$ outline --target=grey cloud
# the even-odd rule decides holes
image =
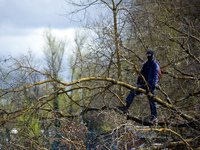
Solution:
[[[19,28],[31,28],[46,27],[51,26],[54,28],[66,28],[75,25],[60,14],[62,14],[66,13],[65,12],[64,8],[68,7],[64,0],[1,0],[0,3],[0,16],[1,20],[0,22],[0,26],[13,26]]]

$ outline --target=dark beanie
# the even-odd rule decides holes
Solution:
[[[151,54],[153,57],[154,53],[152,50],[151,51],[150,49],[147,53],[147,54]]]

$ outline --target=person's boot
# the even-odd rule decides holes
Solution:
[[[153,117],[150,118],[147,122],[154,124],[157,124],[158,122],[157,118],[153,116]]]
[[[129,113],[128,108],[127,106],[117,106],[118,109],[122,111],[122,112],[126,114]]]

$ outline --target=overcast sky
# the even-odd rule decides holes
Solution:
[[[45,30],[50,26],[52,30],[54,35],[59,38],[66,39],[68,40],[73,38],[75,31],[74,29],[78,27],[78,24],[70,21],[70,20],[63,16],[68,8],[67,3],[63,0],[0,0],[0,58],[5,57],[12,56],[16,56],[20,54],[26,54],[30,49],[37,56],[42,56],[42,48],[44,45],[44,38],[43,34]]]

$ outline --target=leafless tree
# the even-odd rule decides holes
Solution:
[[[84,11],[87,19],[87,10],[92,7],[107,10],[94,20],[93,24],[88,24],[91,35],[89,44],[82,49],[86,41],[82,38],[76,38],[77,51],[75,49],[74,61],[71,66],[73,76],[71,82],[65,82],[57,76],[55,77],[53,72],[58,73],[60,66],[54,67],[49,63],[50,69],[43,70],[31,63],[31,57],[25,56],[19,59],[9,58],[11,59],[1,60],[1,92],[0,97],[3,102],[0,111],[1,118],[0,122],[3,138],[2,143],[3,147],[25,149],[29,148],[36,149],[50,149],[57,140],[57,147],[77,149],[84,149],[98,147],[102,149],[126,149],[137,148],[144,143],[144,149],[162,149],[166,148],[189,149],[197,149],[199,146],[199,93],[199,74],[200,62],[199,49],[200,45],[199,36],[199,2],[194,0],[192,1],[159,1],[145,0],[141,1],[109,0],[90,0],[86,1],[67,1],[77,8],[70,14],[74,15],[78,12]],[[139,75],[140,69],[145,59],[145,54],[148,49],[153,49],[156,54],[156,58],[160,63],[162,75],[156,97],[146,91],[135,86],[136,79]],[[126,115],[114,107],[119,104],[123,104],[129,90],[137,90],[144,94],[138,97],[133,103],[130,109],[130,114]],[[148,103],[147,98],[149,96],[158,103],[159,121],[157,126],[146,121],[149,115]],[[53,102],[56,98],[59,102],[59,110],[55,111]],[[56,133],[55,131],[54,119],[59,122],[59,126]],[[16,129],[19,132],[9,137],[12,129]],[[92,130],[96,130],[94,137]],[[158,141],[162,145],[155,145]],[[54,57],[54,52],[49,55]],[[74,111],[69,111],[70,107]],[[52,85],[56,85],[55,89]]]

